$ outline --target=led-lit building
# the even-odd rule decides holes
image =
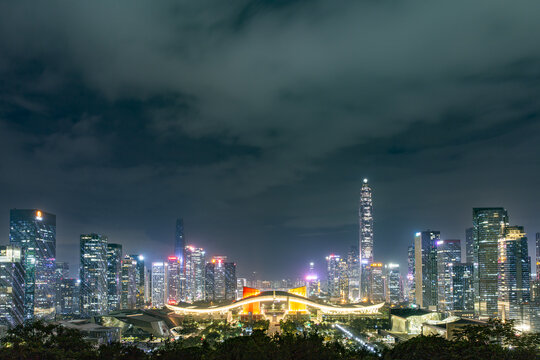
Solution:
[[[415,294],[416,304],[423,308],[436,307],[438,297],[437,292],[438,288],[437,283],[437,249],[436,245],[440,238],[440,232],[428,230],[427,231],[417,232],[415,236],[415,242],[414,246],[415,252]]]
[[[309,271],[307,275],[305,276],[305,280],[307,292],[307,296],[310,298],[319,297],[320,293],[320,281],[318,276],[315,271],[314,264],[314,262],[310,262],[309,265]]]
[[[59,304],[57,313],[64,315],[74,315],[80,313],[80,303],[79,299],[80,287],[80,281],[76,279],[72,278],[64,278],[60,281],[59,294]]]
[[[359,205],[359,239],[360,261],[361,268],[360,269],[360,287],[361,297],[365,297],[367,293],[368,281],[365,275],[361,272],[373,262],[373,213],[372,190],[368,182],[368,179],[363,179],[361,190]]]
[[[505,234],[505,230],[508,225],[508,216],[507,211],[503,208],[473,208],[474,259],[475,305],[475,313],[480,319],[484,319],[498,316],[498,275],[499,271],[498,264],[498,244],[499,240],[504,238]]]
[[[498,259],[499,270],[498,283],[498,312],[499,318],[505,320],[510,319],[515,320],[517,324],[528,323],[528,308],[524,311],[524,305],[528,305],[530,301],[530,264],[528,254],[528,244],[526,235],[522,226],[508,226],[505,230],[505,236],[499,240],[498,245],[499,256]],[[527,316],[527,320],[523,319]]]
[[[107,246],[107,282],[108,312],[113,311],[120,310],[121,287],[122,251],[122,245],[110,243]]]
[[[191,246],[187,246],[185,249],[185,292],[184,297],[186,302],[200,301],[205,299],[205,265],[206,263],[205,252],[203,248],[198,248]]]
[[[24,323],[24,275],[23,252],[20,247],[8,245],[9,246],[0,246],[0,325],[11,327]]]
[[[326,257],[327,265],[327,285],[326,287],[327,293],[330,299],[335,299],[340,298],[340,288],[341,268],[340,263],[342,262],[340,255],[332,254]]]
[[[348,297],[349,302],[358,302],[360,298],[360,266],[359,251],[356,246],[351,246],[348,253],[347,260],[347,266],[348,272],[347,276],[348,282],[348,288],[349,292]]]
[[[168,256],[167,279],[168,288],[167,295],[167,304],[176,304],[181,301],[181,277],[180,279],[181,271],[180,262],[178,256]]]
[[[235,299],[236,295],[236,264],[231,262],[227,262],[227,256],[214,256],[210,262],[206,264],[205,271],[205,293],[206,301],[231,301]]]
[[[474,267],[472,263],[458,263],[453,264],[452,277],[453,303],[453,315],[465,317],[472,317],[474,314],[474,303],[475,299],[474,288],[474,277],[473,275]]]
[[[60,308],[61,294],[60,294],[62,282],[63,279],[69,278],[69,263],[65,262],[56,261],[55,276],[55,299],[56,313],[61,313]]]
[[[385,301],[385,282],[384,265],[381,263],[370,263],[369,280],[369,284],[368,289],[369,293],[368,298],[373,303],[380,303]]]
[[[468,263],[474,263],[474,229],[472,226],[471,228],[467,228],[465,232],[465,262]]]
[[[167,298],[167,263],[161,262],[152,262],[152,279],[151,283],[152,293],[152,306],[156,308],[161,308],[166,304]]]
[[[125,255],[121,263],[121,287],[120,306],[121,310],[135,309],[137,305],[137,260],[130,255]]]
[[[406,294],[406,300],[412,303],[415,303],[416,300],[415,295],[415,254],[414,241],[413,244],[408,246],[407,270],[406,287],[407,289]]]
[[[136,270],[135,274],[136,278],[136,308],[143,308],[146,304],[145,286],[146,282],[145,280],[146,271],[144,257],[142,254],[135,254],[130,256],[136,260]]]
[[[455,264],[461,263],[461,241],[453,238],[448,240],[440,240],[436,242],[437,259],[438,295],[438,303],[437,307],[439,311],[447,314],[452,312],[454,303],[453,294],[453,270]]]
[[[93,234],[82,234],[80,238],[80,306],[81,314],[85,316],[101,315],[106,313],[108,309],[107,256],[107,237],[99,234],[91,233]]]
[[[536,244],[535,242],[536,248],[536,260],[535,258],[536,266],[536,277],[539,281],[540,279],[540,232],[537,232],[536,235]]]
[[[175,243],[175,256],[178,258],[181,265],[183,267],[185,263],[184,258],[185,255],[184,252],[185,247],[184,228],[183,218],[178,218],[176,222]]]
[[[386,270],[385,281],[386,303],[395,305],[401,303],[403,300],[403,293],[402,280],[400,271],[399,264],[390,263],[385,266]]]
[[[10,244],[22,248],[24,253],[23,263],[25,271],[25,294],[24,298],[25,314],[25,320],[31,320],[35,318],[53,319],[55,311],[55,296],[56,291],[55,282],[56,234],[56,216],[37,209],[10,209]]]

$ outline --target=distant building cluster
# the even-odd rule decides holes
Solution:
[[[474,208],[472,212],[472,226],[464,231],[464,240],[443,238],[438,230],[417,231],[408,247],[406,267],[401,268],[399,264],[378,262],[374,256],[374,224],[372,188],[365,178],[361,187],[358,212],[359,242],[343,255],[332,253],[326,257],[325,273],[321,278],[315,269],[315,263],[311,261],[305,277],[294,280],[286,279],[274,281],[237,277],[236,264],[226,256],[207,256],[203,248],[186,244],[183,219],[177,219],[173,254],[149,265],[142,254],[124,254],[121,244],[112,243],[102,234],[92,233],[80,235],[80,261],[78,278],[70,278],[68,263],[56,261],[56,216],[38,209],[11,209],[9,245],[0,246],[0,325],[10,327],[32,319],[53,319],[102,315],[121,310],[160,308],[170,305],[181,306],[221,306],[242,298],[249,288],[259,291],[286,291],[302,288],[302,295],[318,302],[337,305],[367,303],[436,312],[443,315],[480,320],[491,318],[513,321],[521,331],[540,331],[540,233],[536,234],[536,256],[534,260],[529,257],[527,236],[523,227],[510,224],[508,213],[504,208]],[[536,277],[532,277],[532,266],[536,266]]]

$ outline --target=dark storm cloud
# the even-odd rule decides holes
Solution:
[[[342,251],[356,240],[356,212],[359,178],[371,176],[376,192],[376,253],[383,261],[398,260],[404,265],[405,248],[413,231],[426,227],[439,228],[449,237],[460,237],[469,223],[472,206],[504,205],[532,232],[540,229],[534,214],[540,202],[533,180],[540,175],[537,163],[540,70],[539,21],[540,4],[533,0],[435,3],[419,1],[231,1],[204,0],[166,2],[7,2],[0,4],[0,96],[3,208],[41,206],[59,214],[59,242],[71,250],[59,253],[75,263],[77,234],[84,231],[101,231],[135,251],[148,251],[154,258],[170,251],[174,217],[182,214],[186,219],[190,241],[236,258],[242,272],[258,270],[273,276],[300,270],[298,259],[316,258],[319,262],[326,251]],[[246,254],[247,243],[283,261],[283,270],[273,269],[274,261]]]

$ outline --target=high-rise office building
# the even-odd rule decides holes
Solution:
[[[445,313],[451,313],[453,310],[454,301],[453,296],[453,269],[455,264],[461,263],[461,241],[456,239],[451,239],[447,240],[440,240],[436,243],[437,259],[438,295],[438,311]]]
[[[408,246],[407,270],[406,287],[407,288],[406,295],[406,299],[411,303],[415,303],[416,300],[415,295],[415,254],[414,241],[413,244]]]
[[[25,289],[24,305],[25,309],[25,319],[30,320],[37,318],[52,319],[54,316],[56,303],[55,298],[56,289],[55,284],[56,238],[56,216],[37,209],[10,209],[10,245],[21,247],[24,253]]]
[[[348,262],[344,259],[340,259],[339,266],[339,299],[340,303],[346,303],[350,301],[349,299],[350,289],[349,285],[350,283],[349,278],[350,272],[348,266]]]
[[[145,286],[145,280],[146,274],[144,256],[141,254],[137,254],[135,255],[131,255],[132,258],[136,260],[136,308],[142,308],[146,305]]]
[[[183,220],[182,218],[178,218],[176,222],[175,241],[175,256],[178,257],[180,263],[183,269],[185,263],[184,258],[185,241],[184,234],[184,225]]]
[[[400,271],[399,264],[390,263],[385,266],[386,272],[385,293],[386,291],[386,302],[390,304],[395,305],[401,303],[403,299],[403,292],[401,275]]]
[[[507,211],[503,208],[473,208],[473,215],[474,256],[475,314],[482,319],[494,317],[498,316],[498,241],[504,238],[505,230],[508,225],[508,216]]]
[[[72,278],[63,278],[60,282],[59,292],[58,313],[62,315],[72,315],[79,314],[79,297],[80,281],[76,279]]]
[[[474,290],[474,277],[473,275],[474,267],[472,263],[457,263],[453,265],[452,274],[453,308],[453,314],[456,315],[466,317],[472,317],[474,314],[474,301],[475,297]]]
[[[427,231],[417,232],[415,236],[415,296],[417,305],[424,308],[435,307],[437,304],[438,295],[437,294],[437,249],[436,245],[440,238],[440,232],[428,230]]]
[[[471,265],[474,261],[474,229],[475,228],[471,227],[466,229],[465,234],[465,262],[467,263],[471,263]]]
[[[23,250],[17,246],[7,245],[9,246],[0,246],[0,325],[11,327],[24,323],[24,296],[25,292],[24,279],[24,257]]]
[[[61,299],[61,295],[62,279],[69,279],[69,263],[65,262],[56,261],[55,276],[55,299],[56,313],[61,313],[60,305]]]
[[[168,286],[167,297],[167,304],[175,305],[181,301],[181,270],[180,261],[177,256],[168,256],[167,282]]]
[[[341,259],[340,255],[332,254],[326,257],[327,267],[327,293],[330,298],[340,298],[340,282],[341,272],[340,267]]]
[[[348,276],[347,274],[348,282],[348,290],[349,288],[348,300],[353,303],[358,302],[360,298],[360,265],[359,252],[357,246],[351,246],[348,253],[347,260]]]
[[[80,306],[81,314],[86,316],[101,315],[107,312],[108,291],[107,282],[107,237],[99,234],[91,233],[93,234],[82,234],[80,238]]]
[[[505,234],[503,238],[499,240],[498,247],[498,266],[499,270],[498,281],[498,314],[500,319],[504,320],[513,319],[519,324],[524,324],[524,306],[530,302],[530,264],[528,254],[528,243],[526,235],[522,226],[508,226],[505,230]],[[528,317],[528,308],[527,308],[525,316]]]
[[[205,299],[205,266],[206,262],[204,249],[191,246],[187,246],[185,249],[185,277],[184,288],[185,290],[183,296],[186,302],[201,301]]]
[[[107,246],[107,272],[108,312],[120,310],[121,287],[122,287],[121,281],[122,257],[122,245],[110,243]]]
[[[137,305],[137,260],[130,255],[125,255],[121,262],[121,284],[120,307],[122,310],[127,309],[135,309]]]
[[[360,271],[360,291],[362,297],[366,296],[368,281],[366,277],[361,272],[366,268],[368,268],[373,261],[373,213],[372,190],[368,182],[368,179],[363,179],[360,198],[359,209],[359,238],[360,262],[361,266]]]
[[[381,263],[370,263],[369,280],[369,285],[368,287],[369,299],[372,303],[376,304],[381,302],[385,302],[385,282],[384,265]]]
[[[236,263],[228,262],[226,256],[214,256],[210,262],[205,266],[205,278],[206,282],[205,285],[206,301],[231,301],[235,299],[236,289]]]
[[[156,308],[160,308],[165,306],[167,298],[167,263],[161,262],[152,262],[152,279],[151,283],[152,293],[152,306]]]

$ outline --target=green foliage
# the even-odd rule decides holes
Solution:
[[[380,329],[390,329],[390,322],[388,318],[356,318],[350,321],[349,326],[354,330],[358,332],[364,332],[369,330]]]

